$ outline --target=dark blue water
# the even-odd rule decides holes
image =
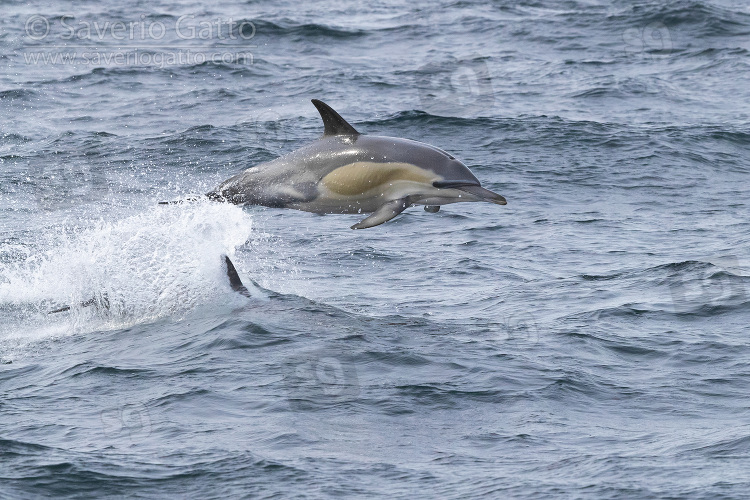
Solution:
[[[750,4],[740,0],[452,2],[206,3],[155,0],[124,7],[115,2],[2,2],[0,23],[0,497],[283,498],[324,497],[461,498],[746,498],[750,487],[750,209]],[[508,206],[458,203],[431,215],[414,207],[384,226],[361,231],[347,229],[362,217],[200,203],[160,206],[155,203],[205,193],[232,174],[311,142],[323,132],[310,98],[324,99],[362,132],[411,138],[435,145],[463,160],[486,187],[507,197]],[[230,254],[254,298],[232,293],[218,259]],[[46,314],[63,304],[74,304],[70,312]]]

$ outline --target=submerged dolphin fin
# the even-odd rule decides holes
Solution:
[[[351,227],[351,229],[363,229],[373,227],[384,223],[392,219],[398,215],[411,205],[408,197],[387,202],[369,216]]]
[[[101,296],[99,300],[95,297],[83,302],[78,304],[79,307],[88,307],[94,305],[99,305],[105,309],[109,309],[109,300],[107,295],[105,291]],[[71,305],[66,305],[61,307],[54,310],[48,311],[47,315],[48,314],[54,314],[71,310]]]
[[[359,132],[355,129],[334,110],[329,106],[323,102],[317,99],[312,99],[312,102],[319,112],[324,123],[324,136],[347,135],[359,135]]]
[[[199,201],[203,199],[202,197],[189,197],[191,198],[180,199],[182,200],[162,201],[158,202],[159,205],[170,205],[186,203]],[[209,199],[213,199],[209,197]]]
[[[233,264],[227,255],[222,255],[222,259],[224,262],[226,273],[229,279],[230,285],[233,290],[251,299],[251,295],[247,288],[244,286]]]

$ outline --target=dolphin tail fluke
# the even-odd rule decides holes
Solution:
[[[400,198],[402,199],[393,200],[383,205],[369,216],[351,227],[351,229],[364,229],[376,226],[384,223],[392,219],[398,215],[411,205],[411,204],[408,198]]]
[[[223,260],[227,276],[228,276],[231,288],[235,291],[251,299],[251,294],[242,282],[237,272],[235,267],[232,262],[227,255],[222,255],[222,260]]]

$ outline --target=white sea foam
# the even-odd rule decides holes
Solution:
[[[226,293],[230,288],[219,257],[225,253],[231,256],[236,248],[246,242],[250,235],[251,216],[234,205],[201,202],[169,206],[162,206],[116,221],[100,221],[87,228],[52,235],[53,245],[20,262],[0,266],[0,315],[4,318],[0,327],[0,340],[20,339],[31,340],[70,333],[119,328],[172,316],[179,316]],[[46,314],[56,306],[72,304],[72,311],[56,314]],[[96,303],[88,308],[79,305],[92,299]]]

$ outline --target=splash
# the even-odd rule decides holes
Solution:
[[[246,242],[250,235],[251,217],[237,206],[205,202],[160,207],[117,221],[100,221],[83,230],[62,230],[53,236],[51,247],[21,261],[0,266],[0,340],[23,338],[30,340],[56,335],[122,328],[167,317],[181,316],[227,292],[228,284],[221,265],[220,254],[233,254],[236,247]],[[71,311],[58,314],[48,314],[56,305],[72,305]],[[93,300],[93,306],[80,305]]]

